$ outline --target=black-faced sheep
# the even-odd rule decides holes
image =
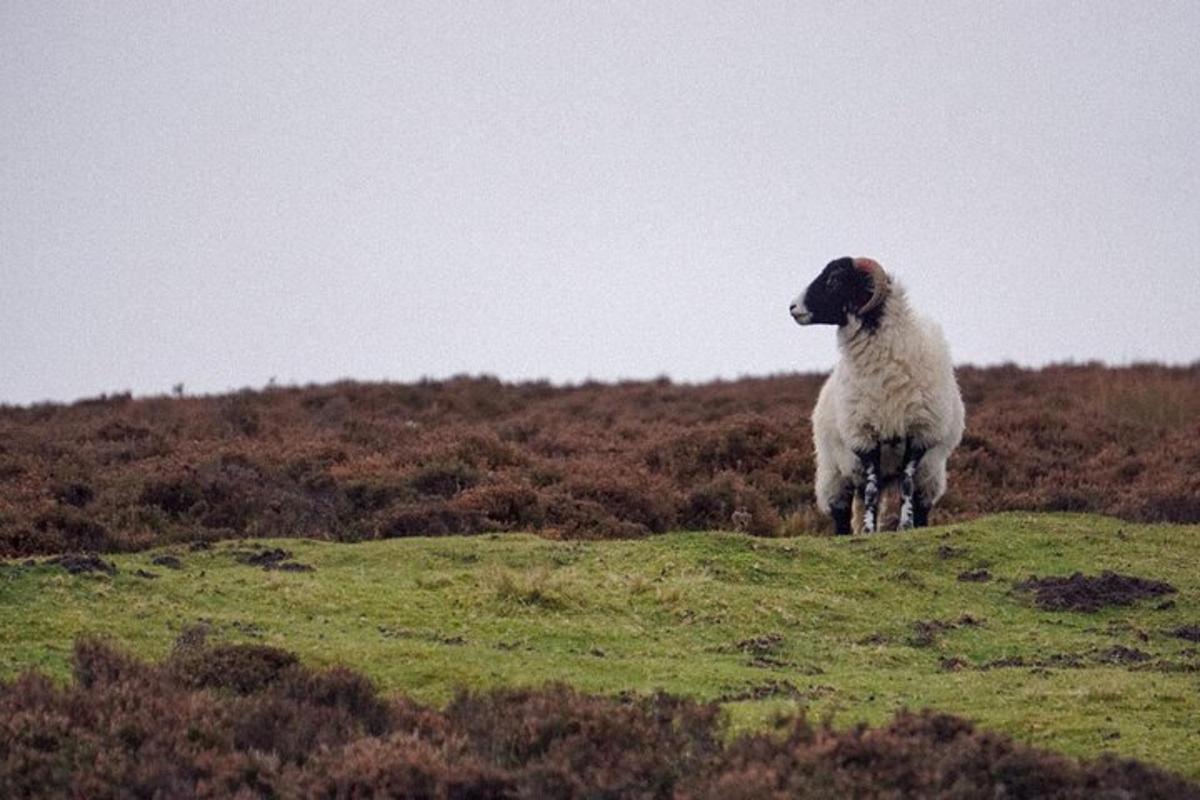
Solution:
[[[899,530],[927,525],[930,511],[946,489],[946,460],[962,438],[965,414],[947,344],[937,324],[911,310],[904,289],[893,282],[878,263],[869,259],[844,257],[831,262],[789,307],[797,324],[836,324],[841,358],[823,386],[812,415],[816,460],[815,494],[819,509],[832,516],[837,534],[851,533],[854,500],[862,502],[862,531],[871,533],[878,528],[881,492],[890,481],[900,483]]]

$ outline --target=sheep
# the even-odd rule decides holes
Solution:
[[[841,357],[820,392],[811,417],[816,458],[815,492],[818,509],[832,517],[837,535],[851,534],[854,501],[862,505],[862,532],[875,532],[879,524],[879,505],[882,492],[889,483],[900,483],[901,506],[898,529],[927,526],[931,509],[946,491],[946,461],[963,436],[965,413],[945,338],[937,324],[911,310],[905,291],[872,259],[846,257],[833,260],[790,306],[792,316],[799,325],[829,324],[838,326],[837,338]]]

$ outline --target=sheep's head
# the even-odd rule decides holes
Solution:
[[[853,315],[869,326],[877,324],[890,289],[890,280],[879,264],[871,259],[844,257],[830,262],[821,273],[790,306],[791,315],[800,325],[821,324],[845,325]]]

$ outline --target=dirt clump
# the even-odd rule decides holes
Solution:
[[[753,684],[745,689],[733,692],[729,692],[719,697],[717,702],[737,702],[751,700],[760,700],[778,697],[800,698],[804,695],[792,682],[784,680],[770,680]]]
[[[291,560],[293,556],[292,552],[279,548],[263,549],[257,550],[242,550],[234,552],[234,559],[239,563],[252,566],[258,566],[268,571],[299,572],[310,572],[315,571],[314,567]]]
[[[938,547],[936,553],[939,559],[946,560],[963,556],[967,554],[967,549],[946,544],[943,544]]]
[[[1200,642],[1200,624],[1188,624],[1176,628],[1169,632],[1171,636],[1193,642]]]
[[[1141,599],[1176,593],[1175,587],[1165,582],[1106,571],[1097,576],[1086,576],[1079,571],[1068,577],[1030,578],[1013,586],[1016,591],[1032,592],[1035,605],[1044,610],[1064,611],[1095,612],[1107,607],[1128,606]]]
[[[1018,668],[1030,665],[1023,656],[1008,656],[985,663],[980,668],[983,670],[1006,668]]]
[[[957,579],[960,582],[988,582],[993,578],[987,569],[978,569],[965,571],[958,574]]]
[[[784,642],[781,634],[772,632],[740,641],[735,644],[736,649],[751,655],[759,656],[772,654],[778,652]]]
[[[274,569],[280,571],[298,573],[314,572],[316,568],[311,565],[301,563],[293,561],[280,562],[276,567],[267,567],[267,569]]]
[[[242,564],[254,566],[268,567],[275,566],[284,561],[292,558],[292,552],[280,548],[265,549],[234,551],[233,556],[235,561]]]
[[[784,640],[782,634],[771,632],[739,641],[730,648],[721,648],[726,652],[732,651],[744,653],[750,657],[747,664],[753,667],[769,669],[776,668],[794,667],[797,666],[779,657],[779,652],[783,646]],[[813,666],[798,668],[802,674],[810,675],[823,674],[823,669]]]
[[[175,570],[180,570],[183,566],[182,561],[176,556],[168,554],[164,554],[154,557],[151,561],[152,564]]]
[[[1093,666],[1132,666],[1146,664],[1154,659],[1153,655],[1137,648],[1131,648],[1120,645],[1078,653],[1063,653],[1041,654],[1033,657],[1011,656],[987,662],[978,667],[983,670],[1030,667],[1036,670],[1055,669],[1078,669]]]
[[[44,563],[63,567],[68,573],[75,575],[93,572],[98,572],[112,576],[117,573],[117,567],[112,563],[104,560],[94,553],[70,553],[48,559]]]
[[[1097,653],[1096,660],[1101,663],[1112,664],[1136,664],[1143,663],[1152,659],[1152,655],[1139,649],[1117,645]]]
[[[911,646],[921,648],[929,647],[935,644],[942,633],[962,627],[978,627],[984,625],[984,621],[969,614],[964,614],[955,620],[940,620],[934,619],[913,621],[912,626],[913,633],[906,642]]]

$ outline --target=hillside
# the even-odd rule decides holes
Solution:
[[[34,666],[65,679],[74,638],[83,633],[100,635],[135,655],[158,660],[193,638],[265,644],[295,652],[307,666],[344,665],[365,673],[383,689],[441,706],[462,686],[477,691],[562,681],[581,691],[617,697],[659,691],[723,704],[736,731],[761,730],[778,713],[807,708],[815,720],[829,713],[840,728],[858,721],[885,723],[900,708],[948,711],[1033,744],[1084,757],[1115,751],[1200,779],[1200,740],[1193,734],[1200,707],[1195,688],[1200,630],[1200,528],[1134,525],[1095,516],[1006,514],[899,536],[762,539],[733,534],[677,533],[635,541],[557,542],[526,535],[420,538],[342,545],[308,540],[236,541],[199,549],[185,545],[106,559],[0,566],[0,679]],[[1031,577],[1064,577],[1083,572],[1056,606],[1019,585]],[[1086,584],[1108,570],[1126,577]]]
[[[420,535],[533,530],[560,539],[630,538],[677,529],[729,528],[735,508],[750,511],[749,532],[766,536],[827,530],[811,505],[812,457],[808,417],[822,377],[797,375],[690,386],[663,381],[565,387],[468,378],[415,384],[346,384],[242,392],[225,396],[133,399],[120,395],[64,405],[0,408],[0,557],[71,550],[129,551],[179,541],[294,536],[353,541]],[[1027,370],[1011,367],[959,369],[968,414],[968,433],[952,460],[950,492],[934,515],[937,523],[1006,510],[1095,512],[1143,522],[1200,522],[1200,366],[1111,368],[1089,365]]]

